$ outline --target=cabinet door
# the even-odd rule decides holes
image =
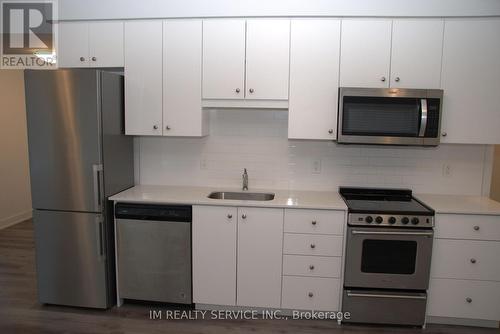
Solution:
[[[337,120],[338,88],[340,49],[340,20],[305,19],[307,20],[292,20],[291,25],[290,66],[290,88],[288,134],[288,138],[299,139],[319,139],[332,140],[336,138]]]
[[[206,304],[229,305],[236,305],[236,265],[237,209],[233,207],[199,206],[193,206],[193,221],[192,225],[193,247],[193,302]]]
[[[246,91],[245,95],[247,99],[263,99],[284,100],[288,100],[289,58],[290,26],[290,20],[275,19],[273,20],[264,19],[262,20],[247,20],[246,68]]]
[[[283,209],[257,208],[238,208],[238,252],[237,275],[237,305],[242,306],[265,307],[280,308],[281,298],[282,247],[283,229]],[[219,241],[222,236],[218,236]]]
[[[496,18],[486,19],[446,19],[444,37],[442,76],[442,87],[444,91],[443,108],[442,131],[446,136],[441,138],[443,143],[494,144],[500,144],[500,93],[500,19]]]
[[[125,122],[126,134],[131,135],[162,135],[162,21],[131,21],[125,23]]]
[[[123,22],[93,22],[89,24],[89,51],[90,67],[124,67],[124,38],[123,34],[124,26]]]
[[[389,87],[389,75],[391,44],[391,28],[392,24],[391,20],[385,19],[344,19],[342,23],[340,77],[340,86],[345,87],[359,87],[384,88]]]
[[[58,55],[58,67],[89,67],[89,62],[88,56],[89,54],[89,27],[88,23],[76,22],[60,22],[58,29],[59,36]]]
[[[407,88],[440,89],[440,84],[441,66],[444,20],[434,20],[420,19],[416,20],[404,19],[393,20],[392,37],[392,47],[390,87]]]
[[[245,20],[234,20],[230,19],[212,20],[203,20],[203,98],[208,99],[243,99],[245,89],[244,85],[245,65]]]
[[[203,118],[201,102],[202,52],[202,20],[172,20],[163,22],[163,44],[164,50],[163,57],[164,61],[163,74],[163,134],[169,136],[203,136]]]

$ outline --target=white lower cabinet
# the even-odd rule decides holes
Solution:
[[[282,256],[283,220],[283,209],[206,206],[193,206],[193,299],[195,303],[219,305],[230,305],[279,308],[281,304],[281,278]]]
[[[283,292],[282,307],[286,309],[299,309],[306,310],[329,311],[338,310],[338,304],[340,297],[340,289],[341,283],[340,279],[334,278],[304,277],[286,276],[283,279]]]
[[[431,316],[440,317],[463,318],[498,321],[500,318],[500,282],[448,279],[431,279],[427,312]]]
[[[436,218],[435,237],[433,249],[430,286],[428,293],[428,300],[427,315],[433,317],[493,321],[493,325],[500,320],[500,263],[498,259],[500,252],[500,217],[488,215],[437,214]]]

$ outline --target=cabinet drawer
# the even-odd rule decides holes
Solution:
[[[297,277],[283,276],[282,308],[291,309],[316,310],[327,311],[337,311],[339,308],[339,302],[340,280],[333,278]]]
[[[322,234],[343,235],[343,232],[345,223],[344,212],[342,211],[314,210],[292,209],[287,209],[285,212],[285,221],[284,228],[285,232],[298,233],[311,233]]]
[[[500,241],[500,216],[480,215],[469,215],[447,214],[436,215],[435,238],[462,239],[489,240]]]
[[[343,236],[323,235],[299,234],[293,234],[285,233],[284,238],[284,254],[301,255],[335,256],[342,256]]]
[[[339,278],[341,273],[341,257],[328,257],[312,256],[290,255],[284,255],[283,262],[283,275],[302,276],[328,277],[335,278]]]
[[[431,277],[437,278],[474,279],[481,280],[500,281],[500,262],[498,258],[500,253],[500,242],[488,241],[456,240],[442,239],[435,239],[434,244],[432,262]]]
[[[427,312],[429,316],[463,318],[490,320],[496,321],[500,319],[500,283],[494,282],[463,280],[437,279],[431,279],[428,295],[428,300]]]

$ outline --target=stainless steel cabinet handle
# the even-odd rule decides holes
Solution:
[[[399,76],[398,78],[397,76],[395,79],[396,82],[399,82],[400,80]]]
[[[380,80],[383,82],[387,81],[386,80],[386,77],[384,76],[382,76]]]
[[[236,93],[240,93],[240,88],[236,88],[235,91]]]
[[[314,295],[312,292],[309,292],[308,295],[308,297],[312,298]]]
[[[310,270],[314,270],[315,266],[314,268],[314,265],[310,265],[309,268]]]
[[[242,219],[246,219],[247,217],[247,215],[246,214],[242,214]]]
[[[471,258],[470,261],[473,265],[474,264],[478,261],[474,258]]]
[[[472,302],[472,298],[468,297],[467,296],[466,301],[467,303],[471,303]]]
[[[316,224],[317,226],[317,221],[315,220],[314,220],[310,223],[315,226]]]
[[[84,57],[80,57],[80,61],[82,62],[86,60],[85,59]]]
[[[354,235],[392,235],[413,236],[425,236],[432,237],[434,233],[430,232],[400,232],[388,231],[384,232],[370,231],[363,231],[353,230],[350,232]]]
[[[96,61],[98,59],[95,57],[96,56],[92,57],[92,61]]]
[[[154,130],[157,130],[158,128],[157,124],[156,126],[155,124],[153,127]]]
[[[442,136],[445,137],[447,136],[447,132],[442,132]]]
[[[472,228],[476,231],[479,231],[480,230],[480,226],[474,226],[474,228]]]
[[[250,88],[249,91],[250,93],[254,93],[254,89],[252,88]]]
[[[329,129],[328,132],[329,134],[333,134],[333,129]]]
[[[232,217],[232,214],[228,214],[227,217],[228,219],[232,219],[233,215]]]
[[[350,297],[358,297],[379,298],[386,298],[407,299],[415,299],[424,300],[427,298],[424,296],[402,295],[398,295],[380,294],[373,294],[357,293],[347,292],[347,296]]]
[[[317,246],[315,244],[311,244],[310,247],[312,249],[313,249]]]
[[[92,166],[93,176],[93,180],[94,202],[94,207],[96,211],[100,212],[102,208],[102,176],[103,166],[100,164],[95,164],[93,165]]]

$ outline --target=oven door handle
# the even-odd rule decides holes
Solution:
[[[354,235],[391,235],[412,236],[426,236],[431,237],[433,236],[433,232],[406,232],[402,231],[398,232],[394,231],[387,231],[383,232],[377,231],[363,231],[353,230],[350,232]]]
[[[422,99],[420,100],[421,104],[421,115],[420,126],[419,137],[424,137],[427,127],[428,110],[427,99]]]
[[[379,298],[388,298],[409,299],[426,300],[427,298],[426,296],[408,295],[397,295],[381,294],[377,294],[357,293],[353,293],[349,291],[347,293],[348,298],[349,297],[358,297]]]

